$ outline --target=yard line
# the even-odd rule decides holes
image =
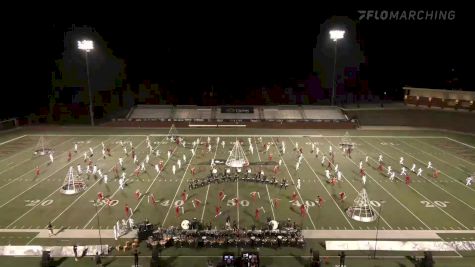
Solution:
[[[271,205],[271,209],[273,216],[274,221],[275,219],[275,215],[273,207],[273,204],[271,200],[270,195],[268,188],[268,186],[266,183],[265,187],[266,185],[266,190],[268,195],[269,201],[270,207]],[[255,139],[257,138],[253,137],[256,148],[257,153],[259,160],[260,161],[261,161],[261,157],[260,156],[258,147]]]
[[[402,203],[392,194],[375,179],[368,173],[367,172],[367,176],[370,178],[378,185],[389,195],[396,201],[404,208],[410,213],[428,229],[431,230],[431,228],[418,217],[406,206]],[[358,166],[352,159],[348,158],[347,158],[349,161],[353,163],[353,165]],[[333,147],[337,148],[334,144],[327,139],[326,139],[328,143],[332,145]]]
[[[9,203],[25,193],[42,182],[56,173],[60,171],[68,165],[80,158],[82,157],[78,155],[75,159],[70,162],[67,163],[60,168],[59,168],[55,171],[45,178],[41,180],[35,184],[31,186],[22,192],[18,194],[14,197],[12,198],[8,201],[1,205],[0,204],[0,208],[2,208]],[[101,144],[99,144],[94,147],[95,148],[97,147]]]
[[[237,206],[237,223],[238,229],[240,228],[239,217],[239,209],[240,205],[239,200],[239,179],[237,179],[237,188],[236,186],[237,193],[236,197],[238,201]]]
[[[62,188],[62,186],[59,187],[59,188],[54,191],[54,192],[42,199],[39,203],[34,206],[29,210],[5,227],[5,228],[9,228],[11,225],[15,223],[22,218],[28,214],[37,207],[43,202]],[[70,205],[62,212],[55,218],[50,222],[53,222],[61,215],[67,210],[77,201],[88,191],[102,179],[99,179],[85,191],[78,197],[76,198],[74,202]]]
[[[374,209],[374,211],[377,215],[381,217],[381,218],[387,226],[391,229],[393,229],[391,225],[380,215],[376,209]],[[347,178],[342,173],[342,176],[350,185],[358,194],[359,192]],[[313,167],[309,164],[306,158],[304,156],[304,159],[315,174],[315,171],[313,171]],[[312,138],[311,140],[308,136],[307,138],[308,138],[310,142],[312,142]],[[329,161],[332,166],[334,166],[333,163],[332,163]],[[319,178],[318,175],[317,178]]]
[[[454,181],[458,184],[463,186],[463,187],[467,188],[472,191],[475,191],[475,189],[471,188],[471,187],[466,185],[462,182],[452,177],[444,172],[440,171],[443,174]],[[407,143],[405,143],[406,145],[416,149],[426,154],[430,155],[438,160],[439,160],[449,165],[453,165],[447,162],[446,162],[438,157],[437,157],[432,154],[428,153],[413,146]],[[426,164],[425,163],[410,154],[407,153],[394,146],[393,148],[413,158],[417,161],[421,162],[422,164]],[[433,182],[427,179],[428,178],[423,177],[424,178],[432,183]],[[458,201],[460,201],[467,205],[469,205],[460,200]],[[441,189],[445,191],[445,190],[441,188]],[[458,199],[458,198],[454,196],[454,197]],[[473,207],[469,207],[472,208],[473,210]],[[470,175],[472,174],[467,174]],[[438,185],[437,186],[440,188]]]
[[[98,182],[102,180],[102,179],[103,178],[99,179],[91,186],[89,186],[87,190],[81,193],[82,194],[78,197],[67,207],[58,215],[53,219],[51,221],[52,224],[55,221],[71,207],[81,198],[85,195],[86,191],[87,192],[95,186]],[[109,172],[114,168],[115,164],[114,165],[114,166],[109,169],[108,172]],[[144,142],[142,142],[136,147],[138,148]],[[129,159],[127,156],[126,159],[123,161],[125,162]],[[116,148],[119,147],[119,145],[116,145]],[[114,149],[111,150],[114,150],[115,148]]]
[[[451,138],[447,137],[444,138],[448,138],[447,139],[452,141],[463,145],[469,147],[473,149],[475,149],[475,146],[472,146],[467,144]]]
[[[424,195],[415,189],[413,186],[409,185],[409,189],[410,188],[415,192],[428,201],[434,205],[434,207],[435,207],[462,226],[467,229],[470,229],[464,225],[456,219],[450,214],[448,213],[437,205],[436,205]],[[387,153],[379,149],[373,145],[369,143],[366,143],[374,147],[381,152],[391,158],[391,156]],[[375,163],[377,161],[370,157]]]
[[[473,210],[475,210],[475,208],[465,202],[451,193],[446,190],[435,183],[429,179],[423,176],[420,176],[424,179],[440,189],[467,206],[468,207]],[[400,148],[392,147],[395,149],[407,155],[424,164],[424,163],[415,157],[399,149]],[[369,143],[367,143],[371,146],[385,154],[389,156],[388,157],[394,160],[390,155],[379,149],[375,146]],[[468,188],[474,191],[472,188],[465,186],[466,185],[462,183],[463,186]],[[450,176],[446,175],[447,177],[451,178]]]
[[[3,142],[1,144],[0,142],[0,146],[11,142],[22,138],[27,136],[28,135],[24,135],[14,138],[11,139]]]
[[[1,174],[7,171],[24,163],[32,160],[33,159],[29,158],[25,160],[18,163],[16,162],[14,163],[17,163],[6,168],[1,171],[0,170],[0,174]],[[53,146],[57,147],[61,145],[70,140],[74,139],[75,138],[70,138],[58,144],[57,144]],[[5,159],[3,160],[7,160],[7,159],[18,155],[21,153],[23,153],[23,151],[16,153]],[[45,165],[47,163],[44,163],[39,166]],[[23,149],[25,150],[30,149],[32,148],[26,148],[28,149]],[[31,169],[30,172],[34,170],[35,169]],[[67,152],[62,152],[65,153]]]
[[[87,227],[94,219],[102,210],[102,209],[106,207],[106,205],[103,205],[93,216],[85,225],[83,228],[84,229],[88,228]],[[120,189],[119,186],[109,198],[112,200],[116,193],[119,192]],[[172,157],[168,158],[164,164],[164,166],[165,166]],[[144,139],[140,144],[146,141]],[[175,149],[174,152],[176,149],[175,147]],[[133,170],[132,173],[134,172]],[[127,182],[127,179],[126,180]]]
[[[420,141],[416,139],[413,140],[416,141],[422,144],[428,145],[435,148],[436,149],[444,153],[448,153],[452,155],[456,158],[463,161],[473,165],[475,165],[475,163],[467,160],[461,157],[458,157],[455,153],[447,151],[444,150],[432,144]],[[463,172],[465,172],[465,171],[456,166],[455,167]],[[438,159],[440,160],[444,162],[446,162],[445,161],[439,158]],[[429,153],[429,154],[433,155],[430,153]],[[448,162],[447,164],[449,164]]]
[[[303,203],[305,203],[304,199],[302,198],[300,193],[298,189],[296,187],[296,183],[295,183],[293,178],[285,161],[273,137],[270,138],[272,138],[272,142],[276,148],[278,152],[280,157],[281,157],[285,167],[288,173],[298,194]],[[309,210],[306,212],[308,213],[308,217],[310,220],[315,230],[316,230],[316,227],[311,217]],[[353,227],[347,218],[347,220],[348,222],[352,228],[354,228]],[[347,217],[345,216],[344,216],[345,218]]]
[[[208,196],[210,185],[209,183],[207,189],[206,193],[205,200],[203,207],[203,209],[200,221],[203,222],[204,214],[206,206]],[[219,146],[219,145],[217,142],[215,152],[213,157],[212,160],[214,160],[216,156],[217,151]]]
[[[194,157],[198,152],[197,150],[192,156],[182,177],[181,180],[180,184],[178,186],[172,201],[164,219],[162,223],[162,227],[163,227],[170,211],[173,205],[175,199],[180,189],[182,183],[189,167]],[[199,145],[198,143],[197,147]],[[201,137],[200,138],[201,140]]]

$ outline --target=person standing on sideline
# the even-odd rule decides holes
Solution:
[[[95,263],[97,267],[102,267],[102,262],[101,257],[97,251],[96,254],[94,258]]]
[[[139,256],[140,252],[136,249],[135,249],[133,254],[134,256],[134,267],[138,267],[139,265]]]
[[[75,261],[78,261],[77,254],[77,244],[74,244],[73,246],[73,250],[75,258]]]
[[[338,266],[343,267],[345,266],[345,258],[346,256],[344,251],[343,250],[340,254],[339,252],[340,260],[340,265]]]
[[[54,234],[53,230],[53,226],[52,226],[51,222],[49,222],[47,228],[49,232],[49,237],[53,236]]]

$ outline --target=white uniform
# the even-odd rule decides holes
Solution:
[[[417,176],[421,176],[422,172],[422,170],[423,169],[419,168],[417,174]]]
[[[103,142],[101,142],[102,148],[103,149],[105,149],[105,146]]]
[[[91,172],[90,167],[88,164],[86,167],[86,173],[89,174]]]
[[[156,157],[160,156],[160,152],[158,148],[157,149],[155,152],[155,155]]]
[[[337,174],[337,178],[340,182],[342,178],[342,174],[341,171],[338,171]]]
[[[301,181],[299,177],[297,180],[297,189],[300,190],[301,186]]]
[[[388,166],[387,169],[388,172],[387,173],[389,176],[391,172],[391,166]]]
[[[250,143],[249,151],[250,149],[251,154],[253,154],[253,147]]]
[[[330,179],[330,174],[329,170],[325,170],[325,174],[327,179]]]
[[[212,147],[211,144],[208,144],[208,152],[211,152]]]
[[[299,170],[299,167],[300,163],[298,161],[296,164],[296,170]]]
[[[93,154],[93,149],[90,147],[89,149],[91,153],[92,156]]]
[[[473,177],[471,176],[469,177],[467,177],[466,180],[466,186],[471,186],[472,185]]]
[[[84,154],[84,160],[88,159],[87,158],[87,152],[84,152],[83,156]]]
[[[97,171],[97,165],[94,165],[93,167],[92,174],[95,175]]]
[[[283,146],[282,149],[282,153],[285,154],[285,146]]]
[[[321,162],[322,166],[324,164],[325,160],[325,156],[323,156]]]
[[[158,164],[155,164],[155,169],[158,175],[160,173],[159,166]]]
[[[103,158],[105,158],[106,157],[105,150],[103,147],[102,152]]]
[[[416,164],[413,164],[410,170],[413,172],[415,172],[416,166]]]
[[[142,160],[141,165],[141,171],[145,171],[145,164]]]
[[[402,167],[400,175],[402,176],[403,175],[407,175],[405,167]]]
[[[207,141],[209,144],[211,140],[209,136],[207,137]]]
[[[149,155],[146,155],[145,159],[145,163],[148,164],[150,159]]]
[[[270,147],[267,143],[266,145],[266,151],[267,153]]]
[[[119,165],[122,166],[123,166],[123,158],[121,157],[119,157]]]
[[[402,157],[400,157],[400,162],[399,160],[400,165],[403,165],[404,163],[404,158]]]
[[[76,144],[74,144],[74,152],[77,152],[78,148],[78,145]]]
[[[123,148],[124,154],[127,154],[127,148],[125,147]]]
[[[392,181],[394,180],[395,176],[395,172],[392,172],[389,179]]]
[[[175,175],[176,171],[176,166],[174,165],[173,164],[172,169],[173,175]]]
[[[181,169],[181,160],[179,159],[177,160],[178,168]]]
[[[108,179],[108,175],[106,174],[103,175],[104,183],[106,183],[107,185]]]
[[[362,178],[362,182],[365,186],[366,180],[366,175],[363,175]]]
[[[187,159],[187,158],[185,154],[183,154],[183,160],[185,164]]]
[[[133,160],[136,165],[138,162],[137,155],[134,155],[134,156]]]
[[[317,147],[316,150],[316,154],[319,154],[319,147]]]
[[[427,167],[429,169],[433,168],[432,165],[431,161],[429,161]]]
[[[295,143],[295,147],[298,151],[298,142]]]
[[[339,165],[337,163],[334,167],[335,172],[338,172]]]
[[[279,159],[279,165],[280,167],[282,163],[282,159]]]
[[[123,173],[121,175],[123,180],[127,179],[126,178],[126,176],[125,172],[121,172]]]
[[[80,174],[82,174],[82,170],[81,165],[78,164],[77,167],[78,174],[82,175]]]
[[[220,137],[217,137],[216,140],[216,145],[218,145],[220,140]]]
[[[54,160],[53,155],[52,153],[49,154],[50,161],[52,164]]]
[[[366,156],[365,158],[365,162],[368,163],[369,159],[369,156]]]
[[[329,148],[329,152],[331,155],[332,151],[332,146],[330,144]]]
[[[383,160],[383,156],[381,155],[379,155],[378,160],[380,162],[384,161]]]
[[[311,145],[312,149],[312,153],[315,149],[315,144],[313,143]]]
[[[119,180],[119,187],[122,191],[124,188],[125,182],[125,178],[124,177],[120,179]]]
[[[100,178],[101,177],[102,179],[103,175],[101,169],[98,169],[97,172]]]
[[[221,144],[224,149],[225,145],[225,143],[224,139],[221,143]]]
[[[193,156],[195,155],[195,151],[192,147],[191,151]]]
[[[359,163],[359,169],[361,170],[363,167],[363,163],[361,160]]]
[[[168,160],[171,156],[171,151],[169,151],[167,152]]]

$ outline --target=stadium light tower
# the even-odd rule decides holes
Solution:
[[[91,126],[94,126],[94,113],[93,109],[92,96],[89,73],[88,60],[88,52],[94,49],[94,46],[93,41],[89,40],[85,40],[81,41],[78,41],[78,49],[83,50],[85,51],[86,65],[87,79],[89,94],[89,104],[90,114]]]
[[[331,103],[332,107],[335,103],[335,97],[336,77],[336,70],[337,50],[337,41],[344,38],[345,32],[344,30],[331,30],[329,31],[330,37],[335,43],[334,52],[334,56],[333,75],[333,79],[332,84],[333,82],[332,90]]]

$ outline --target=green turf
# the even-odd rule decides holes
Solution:
[[[242,227],[263,226],[267,217],[281,221],[289,219],[297,222],[304,229],[315,230],[375,230],[378,222],[362,223],[348,218],[344,213],[364,186],[374,204],[384,203],[375,209],[382,214],[378,229],[390,230],[475,230],[475,189],[465,187],[465,178],[475,171],[475,147],[475,137],[436,131],[349,131],[356,148],[351,158],[344,156],[337,147],[344,131],[336,131],[232,129],[179,129],[188,144],[199,137],[205,142],[209,134],[219,134],[226,143],[225,148],[216,145],[216,136],[211,137],[212,149],[210,153],[203,145],[198,146],[196,155],[192,157],[189,147],[185,148],[161,141],[167,129],[150,130],[144,129],[92,129],[79,127],[60,129],[21,129],[0,135],[0,143],[24,135],[28,135],[0,145],[0,229],[44,229],[50,219],[56,228],[83,229],[97,229],[96,209],[90,201],[95,200],[99,191],[118,202],[117,206],[109,207],[102,205],[98,207],[101,228],[111,230],[116,221],[125,217],[124,208],[125,203],[135,210],[134,218],[138,221],[148,218],[152,223],[166,226],[177,225],[184,219],[196,218],[206,224],[210,223],[221,229],[228,215]],[[254,173],[262,168],[267,176],[272,173],[280,158],[283,162],[277,175],[279,179],[286,178],[290,183],[288,190],[281,190],[277,187],[245,182],[216,184],[188,191],[188,180],[193,179],[190,169],[194,166],[198,171],[196,177],[202,178],[208,173],[211,158],[225,161],[236,137],[244,142],[244,148]],[[150,165],[147,172],[136,178],[133,174],[135,167],[130,156],[125,159],[126,172],[130,180],[125,190],[119,190],[117,181],[113,178],[112,167],[123,153],[118,140],[131,140],[134,144],[139,161],[143,159],[148,151],[144,142],[146,134],[157,134],[150,139],[157,143],[161,153],[160,157],[151,156],[151,163],[165,162],[165,171],[158,176]],[[58,192],[69,166],[82,165],[84,170],[83,154],[90,146],[95,148],[94,162],[109,175],[109,184],[91,177],[87,181],[89,190],[76,196],[64,196]],[[390,182],[385,172],[378,171],[376,161],[379,154],[383,154],[385,167],[390,166],[399,174],[400,170],[399,157],[403,156],[407,170],[414,163],[424,170],[422,178],[411,174],[412,182],[409,187],[401,181]],[[330,144],[335,152],[335,160],[343,174],[343,181],[333,186],[326,182],[324,168],[320,163],[323,152],[327,157]],[[70,245],[70,240],[33,239],[33,234],[1,233],[0,240],[1,244],[27,244],[51,244],[55,242]],[[50,166],[46,157],[33,157],[32,153],[41,135],[45,135],[47,141],[55,150],[55,161]],[[308,216],[301,217],[298,207],[288,202],[294,191],[298,193],[298,202],[308,204]],[[133,193],[137,190],[154,194],[159,202],[156,206],[148,204],[147,195],[137,202]],[[364,164],[367,174],[367,184],[363,186],[359,174],[358,163],[370,155],[369,165]],[[302,146],[305,158],[298,171],[294,170],[298,153],[294,149],[295,142]],[[171,166],[181,159],[184,152],[188,159],[174,177],[171,173]],[[103,160],[101,156],[101,141],[111,148],[113,157]],[[90,143],[79,144],[79,154],[73,154],[72,162],[67,162],[67,155],[77,141]],[[434,167],[441,170],[439,178],[432,178],[432,172],[424,167],[431,160]],[[310,142],[318,143],[320,156],[310,152]],[[315,206],[315,200],[319,194],[326,200],[322,207]],[[175,213],[175,205],[183,206],[185,213],[177,217]],[[282,141],[286,144],[286,153],[282,154],[277,148]],[[225,191],[226,197],[223,202],[218,201],[218,191]],[[302,186],[299,191],[294,187],[298,176],[302,179]],[[181,194],[186,188],[189,199],[182,204]],[[348,198],[343,202],[338,199],[338,192],[345,192]],[[34,166],[40,166],[41,172],[39,178],[34,175]],[[176,151],[169,161],[165,152],[170,149]],[[248,137],[251,137],[254,154],[249,153]],[[261,208],[260,221],[255,220],[256,208]],[[280,206],[275,208],[272,204],[272,199],[280,199]],[[451,240],[458,237],[440,233],[441,237]],[[218,205],[223,213],[215,218],[215,209]],[[193,207],[193,199],[201,200],[200,207]],[[254,202],[250,192],[259,192],[259,196]],[[238,197],[241,205],[235,206],[231,199]],[[98,242],[94,237],[85,237],[84,241]],[[271,144],[268,152],[264,151],[263,143]],[[261,142],[252,135],[264,135]],[[279,136],[279,134],[292,134],[292,136]],[[189,253],[184,249],[180,253]],[[458,140],[466,145],[453,141]]]

